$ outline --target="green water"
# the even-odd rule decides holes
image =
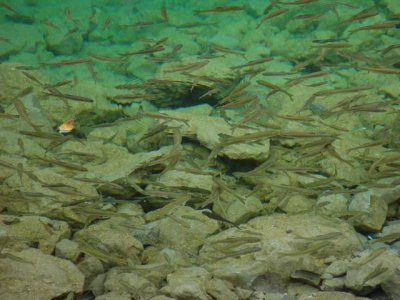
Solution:
[[[7,0],[0,3],[0,267],[0,294],[8,299],[125,299],[305,299],[313,295],[322,299],[399,299],[400,231],[399,187],[400,5],[399,0],[175,1],[63,1]],[[64,271],[68,280],[49,276]]]

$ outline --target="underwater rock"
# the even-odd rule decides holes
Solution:
[[[39,248],[44,254],[52,254],[57,244],[61,239],[70,237],[70,229],[68,223],[64,222],[65,221],[52,220],[48,218],[40,216],[23,216],[19,217],[12,215],[0,215],[0,225],[6,235],[13,238],[20,239],[28,244],[33,243],[37,243]]]
[[[11,156],[18,155],[29,157],[32,157],[36,155],[40,156],[44,156],[45,150],[40,147],[40,143],[27,137],[20,134],[14,132],[1,126],[0,135],[0,139],[2,142],[1,147],[4,152]],[[14,130],[16,124],[13,124]]]
[[[183,188],[194,189],[199,189],[211,192],[213,184],[212,176],[210,175],[194,174],[187,172],[175,170],[171,170],[164,173],[158,178],[158,182],[166,186],[171,187]]]
[[[328,278],[332,276],[341,276],[345,274],[350,267],[350,262],[347,260],[335,260],[326,268],[323,275],[322,274],[322,278]]]
[[[3,299],[30,299],[47,300],[62,296],[70,292],[79,293],[83,292],[84,277],[77,267],[69,261],[45,254],[37,249],[32,248],[19,252],[12,252],[15,258],[1,259],[2,274],[6,275],[0,282],[0,293]]]
[[[124,292],[120,293],[118,292],[109,292],[96,297],[96,300],[130,300],[132,299],[131,294]]]
[[[349,211],[359,215],[355,215],[351,222],[356,228],[371,232],[378,231],[380,230],[386,219],[386,215],[388,210],[388,205],[384,200],[373,195],[371,191],[364,192],[355,194],[349,205]]]
[[[19,70],[16,68],[20,65],[18,64],[1,63],[0,66],[0,104],[3,108],[8,105],[12,105],[16,98],[20,95],[32,92],[37,96],[39,91],[38,84],[34,82],[25,75],[23,70]],[[35,71],[29,71],[29,74],[42,81],[44,77]]]
[[[347,273],[345,279],[345,286],[353,291],[365,294],[373,290],[383,282],[392,277],[394,273],[398,271],[397,269],[400,264],[400,258],[396,251],[380,249],[372,251],[370,250],[365,250],[358,255],[360,256],[355,258],[351,261],[352,265],[351,268]]]
[[[290,196],[287,201],[283,201],[279,204],[279,208],[283,210],[285,212],[290,214],[291,213],[298,213],[304,211],[309,211],[314,207],[315,203],[315,201],[303,195],[297,194],[293,194],[295,195]]]
[[[231,222],[238,224],[245,223],[249,219],[259,214],[263,210],[263,206],[259,198],[252,196],[240,196],[243,195],[248,195],[252,192],[243,188],[238,187],[229,191],[223,191],[219,193],[218,200],[213,202],[212,209],[214,213]]]
[[[344,289],[345,283],[345,279],[342,277],[338,277],[340,278],[324,279],[321,285],[321,290],[326,291],[339,291]]]
[[[238,300],[239,298],[234,292],[234,288],[232,284],[230,282],[216,278],[212,278],[212,279],[206,282],[206,290],[207,294],[211,295],[212,298],[218,300],[223,300],[227,299],[234,300]]]
[[[207,282],[211,280],[212,275],[204,269],[200,267],[193,266],[188,268],[180,268],[175,271],[167,276],[167,285],[160,289],[162,292],[179,299],[187,299],[210,300],[214,298],[207,294],[206,289]]]
[[[108,262],[117,265],[127,263],[128,260],[134,263],[140,262],[140,254],[143,250],[143,245],[137,240],[130,235],[127,231],[123,231],[119,229],[114,229],[110,223],[102,221],[99,222],[79,231],[75,233],[73,240],[79,244],[82,251],[87,254],[90,254],[90,249],[101,249],[106,255],[96,257],[104,262]],[[85,251],[85,249],[89,249],[89,251]]]
[[[85,256],[77,265],[80,271],[84,274],[85,278],[85,282],[89,282],[93,283],[93,282],[98,275],[103,274],[104,274],[105,270],[105,269],[102,262],[97,258],[93,256]],[[103,286],[103,281],[102,283],[102,288]]]
[[[298,270],[296,271],[290,275],[290,278],[296,280],[294,281],[302,282],[306,284],[311,286],[318,287],[321,280],[321,278],[319,275],[312,272],[310,272],[302,270]]]
[[[275,215],[259,217],[253,219],[239,229],[231,228],[208,238],[205,245],[200,250],[200,258],[205,261],[204,267],[215,276],[242,286],[249,286],[255,278],[267,272],[274,272],[287,279],[296,269],[321,274],[326,267],[323,260],[334,255],[337,259],[349,257],[355,251],[361,249],[361,244],[354,229],[345,222],[337,219],[317,215],[313,213],[302,213],[294,215]],[[240,260],[234,258],[240,256]]]
[[[400,9],[397,1],[395,0],[383,0],[383,2],[387,7],[390,12],[394,15],[398,14],[400,13]]]
[[[387,296],[391,299],[400,299],[400,270],[398,267],[392,275],[386,279],[382,281],[380,285],[383,290]]]
[[[10,22],[3,23],[4,19],[0,27],[0,31],[2,34],[2,42],[0,48],[0,57],[4,60],[8,55],[12,54],[16,54],[24,51],[29,52],[35,52],[44,47],[45,42],[42,35],[35,27],[30,24],[22,24]]]
[[[349,293],[336,291],[329,291],[325,292],[315,292],[311,294],[303,294],[298,296],[297,300],[307,300],[311,299],[316,300],[327,300],[325,299],[334,300],[371,300],[371,298],[354,296],[354,295]]]
[[[75,263],[76,263],[79,257],[80,253],[79,247],[78,243],[68,239],[63,239],[57,243],[55,250],[55,256],[60,258],[67,259]]]
[[[322,214],[330,216],[339,216],[339,218],[342,214],[346,214],[348,210],[348,205],[349,201],[344,195],[340,194],[324,195],[322,194],[318,199],[316,205],[317,206],[321,206],[319,209]]]
[[[137,169],[144,167],[152,161],[157,159],[166,154],[169,149],[165,147],[157,151],[143,152],[134,154],[130,154],[126,148],[112,144],[104,144],[100,141],[90,141],[92,142],[83,144],[76,142],[71,142],[65,143],[60,149],[64,152],[73,151],[89,153],[98,157],[95,161],[86,163],[85,166],[89,171],[81,174],[80,178],[96,179],[110,182],[125,178]]]
[[[118,268],[113,268],[107,272],[106,281],[105,279],[104,286],[106,291],[123,294],[129,294],[135,299],[146,299],[157,294],[157,288],[150,281],[143,277],[137,274],[133,271],[128,272]]]
[[[159,245],[177,250],[190,252],[195,251],[203,244],[202,240],[217,231],[219,227],[218,222],[209,218],[200,212],[192,208],[185,206],[178,206],[172,207],[166,210],[165,205],[163,208],[149,212],[146,216],[146,220],[151,222],[146,225],[159,229]]]
[[[82,38],[83,33],[79,30],[75,30],[73,29],[66,33],[60,30],[54,30],[50,31],[45,37],[46,43],[46,48],[51,52],[57,55],[69,55],[79,52],[83,45],[83,36]],[[79,28],[74,28],[77,29],[81,29],[81,23]]]

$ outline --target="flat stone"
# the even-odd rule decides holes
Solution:
[[[0,293],[2,299],[11,299],[16,300],[21,299],[26,299],[45,300],[57,298],[70,292],[79,293],[83,292],[84,276],[74,264],[69,261],[45,254],[37,249],[29,248],[18,253],[12,252],[14,257],[18,257],[18,260],[12,258],[2,259],[1,264],[2,273],[0,283]]]

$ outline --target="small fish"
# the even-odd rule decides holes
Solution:
[[[267,98],[273,94],[280,92],[286,94],[293,102],[293,95],[288,92],[280,87],[266,81],[262,80],[257,80],[257,83],[260,85],[271,89],[272,91],[268,93]]]
[[[371,67],[363,67],[361,66],[356,68],[359,68],[357,69],[364,70],[378,73],[391,74],[400,75],[400,69],[390,68]]]
[[[202,210],[202,214],[210,218],[211,219],[226,223],[231,225],[237,228],[239,227],[234,223],[228,220],[227,219],[220,216],[207,209],[203,209],[205,210]]]
[[[121,53],[120,56],[130,56],[135,55],[148,54],[163,51],[165,48],[161,45],[157,45],[159,46],[152,46],[141,50],[129,52]]]
[[[15,104],[16,109],[20,117],[33,128],[37,131],[40,132],[40,126],[37,125],[32,122],[28,114],[22,101],[18,99],[16,99],[14,104]]]
[[[62,134],[67,134],[71,132],[74,128],[74,119],[72,119],[64,122],[57,128],[58,132]]]
[[[391,51],[395,49],[396,49],[400,48],[400,44],[395,44],[397,45],[391,45],[387,47],[381,51],[381,56],[384,56]]]
[[[194,13],[198,15],[199,14],[218,13],[227,12],[242,11],[244,7],[240,6],[219,6],[214,8],[205,10],[195,10]]]
[[[3,42],[10,44],[11,44],[10,41],[10,39],[4,37],[0,37],[0,41]]]
[[[203,67],[209,63],[208,59],[204,61],[196,62],[193,63],[180,65],[172,69],[164,71],[167,73],[179,72],[191,70],[191,71],[199,69]]]
[[[297,15],[292,18],[292,20],[313,20],[321,17],[325,14],[323,13],[311,13],[309,14],[303,14]]]
[[[256,27],[257,29],[264,23],[268,20],[272,19],[273,18],[289,11],[289,9],[281,8],[283,9],[281,9],[274,11],[263,17],[257,25]]]
[[[85,172],[89,170],[80,165],[69,163],[58,160],[54,160],[46,158],[38,157],[40,156],[35,155],[34,158],[38,159],[44,162],[49,163],[53,165],[56,165],[63,168],[76,171],[80,171]]]
[[[252,66],[268,62],[272,60],[272,57],[264,57],[262,58],[247,62],[247,63],[235,66],[230,67],[230,69],[237,69],[245,67]]]
[[[361,284],[362,286],[368,282],[368,281],[381,275],[390,269],[388,267],[384,267],[382,266],[383,262],[381,261],[374,269],[374,270],[367,275],[364,279]]]
[[[48,88],[46,89],[50,92],[43,92],[44,94],[57,97],[60,98],[68,99],[69,100],[83,102],[90,103],[94,102],[94,100],[87,97],[80,96],[68,94],[64,94],[60,92],[54,88]]]
[[[107,56],[102,56],[92,53],[88,53],[87,55],[94,58],[95,59],[102,61],[118,63],[123,63],[126,61],[121,59],[115,58],[114,58]]]
[[[388,21],[377,23],[375,23],[371,25],[360,27],[350,31],[350,35],[354,33],[359,31],[372,30],[386,29],[395,27],[399,25],[400,25],[400,20],[397,20],[393,21]]]
[[[297,0],[295,1],[289,2],[277,1],[278,4],[287,5],[294,5],[307,4],[319,1],[320,0]]]
[[[42,65],[49,66],[59,66],[70,65],[81,64],[90,62],[90,60],[88,59],[75,59],[73,60],[64,60],[52,62],[48,62],[42,63]]]
[[[55,25],[47,19],[44,19],[39,22],[44,25],[45,25],[50,28],[60,30],[60,28],[59,27]]]
[[[161,8],[160,13],[163,20],[168,24],[169,24],[169,19],[166,7],[164,4]]]
[[[110,16],[108,16],[105,21],[104,23],[103,30],[103,31],[107,29],[109,26],[112,20],[112,17]]]
[[[361,12],[360,12],[341,22],[340,24],[349,23],[356,21],[362,20],[371,17],[376,16],[378,13],[378,11],[373,7],[362,10]]]

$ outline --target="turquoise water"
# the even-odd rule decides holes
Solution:
[[[177,299],[272,299],[305,298],[316,292],[322,299],[335,299],[331,291],[382,299],[396,299],[400,242],[398,184],[399,180],[400,8],[398,0],[183,1],[10,1],[0,3],[0,242],[0,261],[6,264],[4,274],[16,279],[15,286],[27,282],[40,300],[70,296],[79,299],[110,299],[112,293],[125,293],[138,300],[164,295]],[[69,286],[59,278],[53,280],[64,287],[58,291],[40,292],[49,283],[29,275],[29,263],[20,268],[18,258],[35,262],[29,251],[71,263],[77,282]],[[0,291],[10,299],[29,299],[0,283]],[[111,282],[95,289],[89,284],[99,276],[106,276]],[[118,285],[122,273],[130,278],[125,285]],[[343,266],[343,272],[332,272],[333,266]],[[185,281],[181,277],[194,284],[184,291]],[[135,284],[143,281],[148,290]]]

